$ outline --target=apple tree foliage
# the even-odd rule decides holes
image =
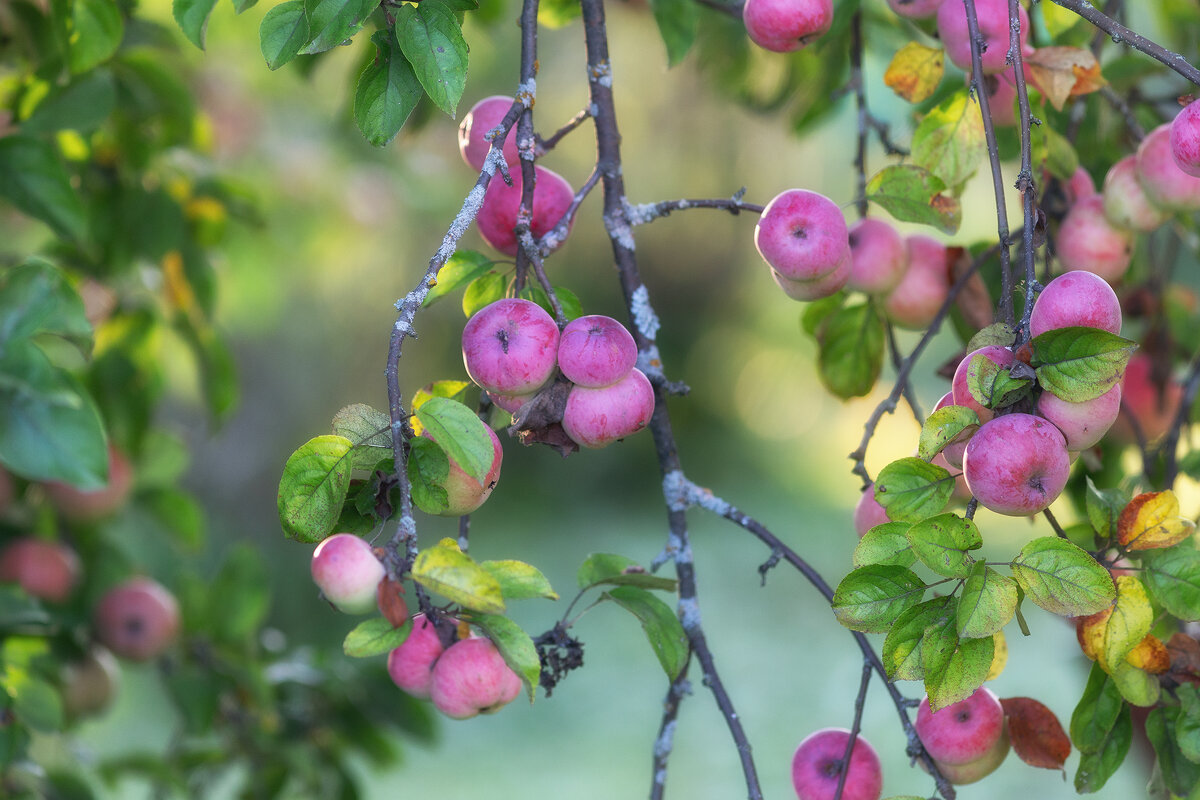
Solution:
[[[1069,327],[1029,337],[1029,305],[1053,271],[1055,239],[1068,206],[1064,189],[1081,165],[1097,176],[1127,153],[1193,89],[1200,9],[1176,0],[1132,6],[1057,0],[1033,4],[1029,82],[1018,85],[1017,125],[999,127],[981,102],[995,79],[965,80],[946,63],[930,23],[899,20],[881,1],[839,0],[831,29],[799,53],[771,55],[775,68],[764,76],[734,1],[651,0],[644,14],[662,35],[665,63],[703,72],[712,88],[807,135],[849,103],[857,110],[854,206],[954,234],[966,215],[997,216],[997,238],[953,250],[954,287],[935,320],[906,354],[877,299],[844,290],[800,310],[802,332],[817,342],[819,381],[839,399],[868,395],[890,363],[892,391],[867,419],[851,471],[873,485],[890,521],[864,534],[844,575],[830,583],[762,523],[686,477],[686,443],[676,443],[665,399],[683,391],[657,349],[658,321],[634,249],[636,227],[688,208],[721,209],[750,218],[763,207],[736,190],[726,199],[631,203],[624,187],[619,126],[613,97],[637,95],[609,59],[603,0],[477,3],[473,0],[286,0],[267,10],[258,34],[267,69],[302,68],[337,46],[357,47],[366,55],[352,92],[352,119],[369,143],[388,147],[421,104],[458,114],[469,74],[471,36],[519,20],[523,48],[512,64],[513,105],[500,129],[517,128],[523,163],[505,168],[497,146],[397,308],[387,361],[388,410],[352,402],[286,459],[277,500],[284,535],[308,545],[345,530],[380,543],[387,572],[428,615],[450,613],[492,638],[533,699],[579,667],[574,611],[581,599],[615,603],[637,619],[669,682],[651,794],[663,794],[675,718],[690,674],[701,672],[738,745],[749,797],[762,796],[748,740],[701,626],[687,511],[715,513],[760,541],[772,560],[799,570],[829,601],[807,613],[834,615],[886,688],[913,743],[907,696],[927,693],[935,708],[966,698],[1004,666],[1005,636],[1030,635],[1021,610],[1030,603],[1070,620],[1094,668],[1065,727],[1032,701],[1006,700],[1017,755],[1034,767],[1061,768],[1072,746],[1082,755],[1074,788],[1094,792],[1122,765],[1135,735],[1132,708],[1148,709],[1143,732],[1157,756],[1151,794],[1189,796],[1200,786],[1200,646],[1185,624],[1200,621],[1200,565],[1192,516],[1171,489],[1181,473],[1200,479],[1200,456],[1185,443],[1200,379],[1196,296],[1172,282],[1176,250],[1195,260],[1195,218],[1185,213],[1136,242],[1133,266],[1120,284],[1127,334]],[[88,783],[73,766],[36,763],[32,743],[71,732],[63,707],[63,668],[90,646],[89,612],[105,589],[131,573],[152,573],[181,598],[184,635],[155,666],[181,720],[168,751],[96,764],[101,779],[141,775],[168,792],[184,793],[232,765],[245,765],[246,797],[355,795],[344,759],[356,754],[384,764],[396,755],[386,727],[427,738],[432,718],[423,704],[399,699],[386,716],[366,698],[388,689],[379,658],[405,640],[411,627],[380,615],[347,629],[344,650],[355,666],[260,636],[268,600],[257,555],[238,547],[212,573],[191,567],[205,547],[203,510],[178,484],[187,464],[187,445],[158,419],[166,375],[155,341],[170,334],[187,345],[214,424],[232,414],[238,394],[229,347],[212,317],[220,278],[212,263],[228,225],[259,225],[250,188],[209,168],[196,139],[197,109],[178,48],[203,45],[216,0],[173,0],[177,32],[150,21],[126,0],[11,0],[0,11],[0,195],[6,210],[44,225],[45,239],[25,252],[0,251],[0,462],[13,481],[15,498],[0,519],[0,536],[32,535],[70,544],[83,558],[82,584],[66,604],[42,603],[14,585],[0,586],[0,774],[6,794],[87,796]],[[443,512],[450,461],[477,479],[487,472],[492,444],[477,423],[509,424],[462,375],[409,376],[401,360],[420,310],[441,299],[460,298],[466,316],[507,295],[539,302],[562,323],[587,311],[588,300],[548,281],[542,269],[577,213],[602,213],[634,337],[658,399],[652,434],[669,518],[662,558],[644,566],[616,553],[587,555],[559,625],[531,635],[506,616],[510,601],[560,598],[534,564],[472,559],[468,536],[431,542],[420,534],[419,515]],[[956,474],[932,462],[944,448],[970,436],[981,418],[956,406],[923,416],[909,385],[933,336],[954,337],[964,353],[989,343],[1014,348],[1020,367],[972,369],[970,395],[993,413],[1028,409],[1043,392],[1074,403],[1097,398],[1118,382],[1135,349],[1153,361],[1156,386],[1177,383],[1178,405],[1161,436],[1111,437],[1080,455],[1062,502],[1028,542],[998,562],[980,559],[988,523],[955,497]],[[560,225],[538,241],[528,226],[534,161],[565,135],[589,135],[596,137],[597,168]],[[535,114],[538,27],[576,28],[589,103],[558,132]],[[490,181],[526,176],[516,264],[457,247]],[[45,498],[46,481],[93,489],[105,485],[110,444],[131,457],[137,481],[129,502],[110,516],[82,523],[65,518]],[[924,422],[914,455],[868,474],[865,455],[881,417],[904,403]],[[1004,208],[964,207],[962,187],[979,172],[992,173],[1002,202],[1001,161],[1021,161],[1022,223],[1010,227]],[[911,141],[897,143],[862,91],[865,53],[888,62],[883,81],[910,104]],[[562,401],[545,392],[513,420],[508,441],[572,451],[558,429]],[[913,744],[942,798],[956,795],[927,754]],[[866,142],[880,140],[888,159],[867,169]],[[1136,32],[1144,10],[1164,36],[1154,42]]]

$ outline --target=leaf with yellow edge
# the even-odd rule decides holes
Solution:
[[[1148,634],[1143,639],[1126,657],[1126,662],[1135,667],[1151,674],[1162,674],[1170,669],[1171,663],[1171,656],[1165,644],[1152,634]]]
[[[1114,667],[1121,665],[1127,656],[1149,633],[1153,622],[1153,611],[1144,587],[1138,578],[1130,576],[1118,576],[1116,580],[1116,598],[1112,606],[1079,621],[1078,636],[1081,647],[1086,655],[1096,661],[1107,672],[1113,675]]]
[[[1117,537],[1120,544],[1131,551],[1167,548],[1178,544],[1195,532],[1195,523],[1191,520],[1180,516],[1178,499],[1172,490],[1139,494],[1122,511],[1117,522]]]
[[[997,631],[993,636],[994,650],[992,662],[987,675],[984,681],[991,681],[998,677],[1002,673],[1006,666],[1008,658],[1008,648],[1006,639],[1003,631]]]
[[[413,564],[412,575],[414,581],[464,607],[485,614],[502,614],[505,609],[501,586],[497,578],[460,550],[455,539],[444,538],[438,544],[419,553]]]
[[[1096,91],[1108,84],[1101,74],[1100,67],[1093,53],[1085,48],[1055,46],[1038,49],[1024,60],[1032,79],[1056,110],[1062,110],[1067,99]]]
[[[898,95],[909,102],[918,103],[928,98],[936,89],[944,76],[944,51],[940,48],[931,48],[916,42],[909,42],[896,53],[884,74],[884,83]]]
[[[1132,705],[1143,707],[1153,706],[1158,702],[1161,692],[1161,686],[1159,680],[1127,662],[1123,662],[1110,674],[1122,697]]]

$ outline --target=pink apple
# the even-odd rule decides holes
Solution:
[[[481,482],[464,471],[455,459],[449,456],[449,472],[444,487],[447,493],[448,508],[441,512],[440,516],[461,516],[475,511],[487,500],[498,481],[503,455],[501,444],[493,429],[481,421],[479,427],[486,431],[490,437],[493,447],[493,459],[488,471]],[[426,428],[421,434],[431,440],[436,440]]]
[[[1069,451],[1076,452],[1092,447],[1100,441],[1116,420],[1120,410],[1121,400],[1121,385],[1118,383],[1100,397],[1084,402],[1068,402],[1047,391],[1042,394],[1037,403],[1037,412],[1052,423],[1063,433]]]
[[[893,226],[882,220],[867,217],[859,220],[848,229],[848,237],[851,253],[851,271],[847,286],[871,294],[886,294],[898,285],[908,267],[908,252],[903,238]]]
[[[499,125],[512,107],[514,101],[512,97],[495,95],[483,99],[477,102],[464,117],[458,132],[458,146],[464,161],[475,170],[482,169],[491,144],[485,137],[487,133]],[[519,167],[519,156],[516,141],[516,126],[515,122],[506,135],[503,145],[503,155],[510,168],[515,169]]]
[[[888,4],[895,14],[903,17],[917,19],[931,17],[935,15],[943,0],[888,0]]]
[[[1093,195],[1081,199],[1069,209],[1060,226],[1057,241],[1057,271],[1082,270],[1093,272],[1112,284],[1120,280],[1128,268],[1132,257],[1132,233],[1115,227],[1104,214],[1104,195]]]
[[[1171,124],[1163,124],[1148,133],[1139,146],[1136,153],[1136,175],[1150,201],[1169,212],[1200,210],[1200,178],[1183,171],[1176,162],[1171,142]]]
[[[547,312],[531,301],[510,298],[497,301],[476,312],[466,324],[462,337],[463,359],[468,374],[474,382],[489,392],[504,395],[530,394],[543,385],[554,373],[559,339],[559,328]]]
[[[481,713],[493,713],[514,699],[521,690],[521,680],[507,665],[496,646],[488,639],[480,637],[460,640],[446,649],[433,665],[430,696],[435,706],[446,715],[455,719],[466,719]]]
[[[985,422],[968,442],[964,455],[964,472],[968,487],[981,505],[997,513],[1012,516],[1026,516],[1040,513],[1056,499],[1066,485],[1070,470],[1070,460],[1065,437],[1052,423],[1030,414],[1012,413]]]
[[[634,338],[621,323],[610,317],[599,315],[578,317],[566,325],[561,333],[557,357],[558,365],[564,376],[578,386],[598,388],[610,385],[624,378],[637,362],[638,349]]]
[[[1091,176],[1084,167],[1079,166],[1068,181],[1063,184],[1063,191],[1068,206],[1074,206],[1080,199],[1097,194],[1095,184]]]
[[[1131,154],[1117,161],[1106,175],[1103,188],[1104,210],[1109,221],[1116,227],[1131,231],[1146,232],[1155,230],[1169,218],[1168,214],[1149,200],[1136,176],[1136,157]]]
[[[1193,177],[1200,177],[1200,105],[1192,102],[1180,110],[1170,125],[1170,140],[1173,157],[1177,166],[1184,172]]]
[[[476,220],[480,234],[489,245],[506,255],[515,256],[518,249],[518,241],[514,232],[522,193],[521,171],[514,170],[510,173],[514,184],[510,187],[498,176],[490,181]],[[545,167],[537,166],[532,206],[531,233],[535,239],[540,238],[557,225],[574,200],[574,190],[564,178]]]
[[[825,196],[808,190],[792,189],[777,195],[765,207],[755,228],[754,242],[762,258],[783,277],[793,281],[812,281],[828,276],[840,267],[848,255],[849,244],[847,227],[841,209]]]
[[[791,298],[798,301],[810,301],[830,296],[840,290],[845,286],[850,275],[851,262],[848,248],[843,259],[834,271],[823,277],[807,281],[793,280],[781,275],[776,269],[771,269],[772,277],[778,286]]]
[[[975,0],[976,15],[983,42],[981,46],[981,60],[983,72],[991,74],[1003,71],[1007,67],[1006,58],[1009,47],[1010,31],[1008,0]],[[953,0],[940,4],[937,11],[937,24],[939,35],[945,47],[947,57],[960,68],[968,72],[972,70],[970,36],[964,3],[959,0]],[[1019,7],[1020,41],[1022,48],[1026,47],[1031,22],[1023,7]]]
[[[1175,377],[1167,374],[1165,383],[1159,382],[1153,372],[1153,361],[1144,353],[1135,353],[1129,360],[1122,380],[1121,411],[1111,431],[1119,441],[1130,443],[1137,441],[1132,428],[1125,416],[1130,414],[1135,419],[1146,442],[1152,442],[1164,435],[1173,423],[1183,396],[1183,387]]]
[[[891,522],[884,508],[878,503],[875,494],[873,482],[862,492],[853,513],[853,523],[857,533],[860,538],[873,527]]]
[[[94,644],[82,657],[64,664],[61,671],[62,698],[64,711],[69,719],[76,719],[97,714],[108,707],[119,690],[121,677],[120,668],[113,654],[106,648],[98,644]]]
[[[966,406],[976,412],[981,422],[985,422],[994,416],[994,412],[990,409],[983,407],[972,395],[969,388],[970,379],[975,373],[972,362],[976,356],[982,356],[1001,367],[1010,366],[1016,361],[1012,352],[1004,347],[990,345],[968,353],[959,364],[952,379],[952,400],[954,405]]]
[[[799,50],[828,30],[833,20],[832,0],[746,0],[743,9],[743,20],[748,35],[759,47],[776,52],[788,52]]]
[[[135,661],[148,661],[162,654],[176,638],[180,627],[180,612],[174,596],[160,584],[148,577],[135,577],[113,588],[102,596],[95,610],[93,620],[97,638],[119,657]]]
[[[1005,729],[1004,710],[997,696],[988,689],[981,686],[969,697],[933,712],[927,695],[918,707],[915,725],[917,734],[928,755],[940,764],[957,765],[969,763],[983,757],[1002,735]]]
[[[792,759],[792,781],[799,800],[834,800],[841,773],[847,771],[841,800],[879,800],[882,793],[882,767],[874,748],[860,735],[856,740],[847,765],[844,760],[850,737],[850,731],[838,728],[825,728],[812,733],[799,744]]]
[[[1010,749],[1010,738],[1006,724],[1000,736],[996,741],[984,754],[977,759],[960,765],[949,765],[937,762],[938,769],[950,783],[956,785],[965,785],[977,782],[993,772],[1003,763]]]
[[[966,446],[966,442],[958,442],[947,445],[938,455],[942,456],[946,467],[961,470],[963,453]],[[956,405],[953,400],[953,390],[943,395],[935,406],[933,410],[936,411],[947,406]]]
[[[533,397],[533,393],[520,395],[505,395],[488,392],[488,395],[494,405],[503,410],[513,414],[517,413],[521,407]]]
[[[1030,337],[1034,338],[1049,330],[1079,326],[1096,328],[1120,335],[1122,322],[1122,312],[1117,296],[1109,284],[1095,273],[1084,270],[1076,270],[1060,275],[1049,282],[1035,300],[1030,319]]]
[[[314,550],[310,566],[312,578],[326,599],[341,611],[348,614],[366,614],[377,607],[377,588],[386,573],[385,568],[366,541],[351,533],[337,533],[323,540]]]
[[[571,439],[582,447],[600,448],[639,431],[648,424],[654,411],[655,399],[652,385],[641,371],[634,367],[627,376],[616,383],[603,388],[572,387],[568,395],[562,421],[563,429]]]
[[[998,127],[1011,127],[1018,123],[1017,92],[1014,67],[1009,66],[987,78],[984,83],[988,93],[988,106],[994,125]],[[1027,83],[1030,81],[1027,74]]]
[[[108,516],[124,505],[131,491],[133,483],[133,472],[129,460],[111,444],[109,450],[109,470],[108,483],[105,487],[95,490],[81,490],[68,484],[49,481],[45,486],[46,493],[50,500],[67,519],[78,521],[92,521]]]
[[[911,330],[924,330],[930,325],[948,296],[951,284],[945,247],[935,239],[922,235],[912,235],[905,239],[908,267],[899,282],[884,300],[884,312],[897,326]]]
[[[408,637],[401,645],[390,652],[387,663],[388,672],[394,683],[401,689],[411,695],[423,699],[428,699],[433,678],[433,667],[442,654],[444,649],[434,625],[422,613],[412,617],[413,627]]]
[[[0,582],[17,582],[30,596],[56,603],[66,602],[80,579],[80,562],[74,551],[60,543],[31,537],[21,537],[8,542],[0,552]]]

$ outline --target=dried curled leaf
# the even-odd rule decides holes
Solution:
[[[1024,60],[1032,79],[1056,110],[1062,110],[1067,99],[1096,91],[1108,84],[1101,74],[1099,65],[1093,53],[1085,48],[1055,46],[1038,49]]]

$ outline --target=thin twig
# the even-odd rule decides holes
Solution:
[[[1020,118],[1021,168],[1015,186],[1022,194],[1022,203],[1024,222],[1022,230],[1022,254],[1024,263],[1025,285],[1024,302],[1022,318],[1018,326],[1016,344],[1022,344],[1028,337],[1034,296],[1040,287],[1036,279],[1034,240],[1034,205],[1037,195],[1032,166],[1031,143],[1031,127],[1033,123],[1024,74],[1020,42],[1020,21],[1018,0],[1009,0],[1010,40],[1009,55],[1015,77]]]
[[[854,704],[854,713],[850,735],[841,763],[839,772],[838,781],[833,800],[842,800],[843,795],[850,768],[853,751],[859,735],[867,690],[868,690],[872,673],[872,666],[868,660],[864,660],[860,685]]]
[[[1049,0],[1057,5],[1072,11],[1109,35],[1115,43],[1124,44],[1156,59],[1194,84],[1200,85],[1200,71],[1181,55],[1165,48],[1133,31],[1102,12],[1086,0]]]
[[[668,760],[673,750],[675,732],[678,714],[683,698],[691,693],[691,685],[687,677],[690,663],[690,652],[688,659],[680,673],[671,683],[663,705],[663,712],[658,736],[655,742],[653,753],[652,782],[650,800],[661,800],[664,795],[667,773]]]
[[[548,138],[544,139],[537,137],[535,155],[540,157],[551,150],[568,134],[577,128],[585,121],[591,117],[590,109],[584,108]]]

